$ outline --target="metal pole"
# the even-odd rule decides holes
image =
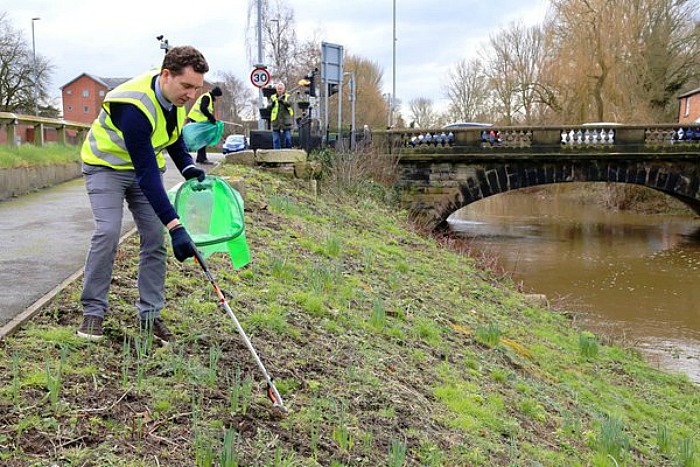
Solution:
[[[393,126],[395,122],[394,119],[395,102],[396,90],[396,29],[396,0],[393,0],[393,39],[392,43],[393,47],[393,54],[392,77],[392,93],[390,105],[391,106],[390,111],[391,116],[390,121],[390,126]]]
[[[282,81],[282,79],[279,67],[280,57],[280,45],[281,41],[280,36],[280,28],[279,24],[280,20],[278,19],[271,19],[268,21],[276,23],[276,37],[273,45],[274,57],[275,73],[279,81]]]
[[[324,145],[328,145],[329,117],[329,104],[327,72],[326,58],[322,56],[321,70],[321,100],[322,104],[323,120],[322,136]]]
[[[342,65],[341,63],[340,74],[339,72],[340,77],[338,85],[338,90],[337,94],[338,98],[338,114],[337,129],[336,144],[336,148],[340,150],[344,150],[343,144],[342,131],[342,115],[343,93],[343,76]]]
[[[34,112],[35,116],[38,116],[38,73],[36,56],[35,35],[35,28],[34,23],[42,18],[36,17],[31,18],[32,34],[33,61],[34,75]]]
[[[350,147],[353,152],[356,148],[356,106],[356,91],[355,72],[352,70],[350,78],[350,88],[351,110],[351,134]]]
[[[258,49],[258,64],[263,65],[263,54],[262,31],[262,0],[257,0],[257,27]],[[263,95],[262,88],[259,88],[259,108],[264,107],[264,99]],[[258,121],[258,130],[265,130],[265,121],[260,117]]]

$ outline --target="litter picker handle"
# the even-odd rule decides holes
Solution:
[[[262,373],[267,383],[267,388],[268,396],[272,401],[274,407],[278,409],[282,413],[286,413],[287,409],[284,407],[282,399],[273,381],[273,379],[268,373],[249,339],[245,333],[237,318],[230,307],[217,283],[208,268],[201,254],[193,242],[193,246],[195,254],[195,259],[200,265],[205,275],[215,289],[220,305],[233,321],[241,338],[252,355],[255,361]]]

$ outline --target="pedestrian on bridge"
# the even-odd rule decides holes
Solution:
[[[205,172],[196,166],[186,148],[181,135],[186,116],[185,104],[194,99],[197,91],[203,87],[204,74],[210,69],[204,57],[196,48],[188,46],[173,47],[166,53],[160,70],[147,72],[120,85],[105,96],[102,110],[90,129],[81,150],[82,169],[95,223],[95,228],[86,260],[81,298],[84,320],[77,333],[81,337],[95,340],[103,338],[103,321],[108,310],[108,295],[121,229],[124,200],[131,211],[140,236],[140,249],[137,284],[139,297],[135,304],[142,332],[152,333],[154,338],[165,344],[174,337],[161,318],[160,313],[165,304],[165,280],[167,252],[164,239],[164,225],[170,233],[175,257],[180,261],[195,256],[195,247],[168,198],[161,175],[165,167],[165,149],[185,179],[205,180]]]

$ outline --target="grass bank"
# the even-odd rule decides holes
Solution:
[[[49,143],[44,147],[39,147],[29,144],[25,144],[15,147],[0,145],[0,168],[7,168],[30,167],[53,165],[76,161],[80,161],[80,146],[65,145],[53,144]]]
[[[406,222],[406,213],[390,211],[380,199],[381,189],[372,190],[373,196],[313,197],[292,181],[249,169],[225,165],[219,172],[246,180],[247,235],[253,258],[251,265],[236,273],[225,256],[211,257],[209,264],[291,411],[284,420],[275,417],[264,394],[262,378],[229,319],[218,309],[216,297],[197,266],[169,259],[165,316],[179,341],[168,349],[152,347],[139,336],[134,314],[137,238],[132,238],[119,249],[112,287],[111,313],[105,323],[107,340],[89,344],[74,337],[81,315],[78,283],[64,291],[32,322],[0,345],[0,461],[1,465],[240,466],[538,466],[699,466],[700,389],[683,378],[652,369],[635,351],[603,344],[594,334],[577,329],[568,315],[530,303],[508,283],[476,267],[473,260],[416,233]]]

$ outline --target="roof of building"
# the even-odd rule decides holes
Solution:
[[[688,97],[688,96],[700,93],[700,88],[699,88],[692,90],[683,94],[678,97],[679,99],[682,98]]]
[[[107,78],[99,77],[95,75],[88,73],[83,73],[78,76],[70,81],[59,88],[61,90],[74,82],[80,78],[86,76],[104,86],[109,90],[113,89],[119,85],[129,80],[131,78]]]

